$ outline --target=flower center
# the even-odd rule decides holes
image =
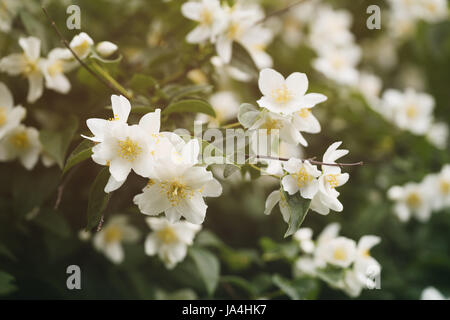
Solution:
[[[193,195],[193,190],[189,187],[182,183],[176,179],[162,182],[160,184],[161,191],[165,193],[169,201],[172,206],[177,206],[182,200],[191,198]]]
[[[38,67],[36,61],[32,61],[28,59],[26,59],[26,62],[23,73],[26,75],[29,75],[35,73],[38,69]]]
[[[62,73],[63,71],[63,62],[60,60],[58,60],[54,62],[48,69],[49,74],[53,77],[54,76]]]
[[[333,256],[334,259],[337,260],[343,261],[347,259],[347,254],[345,250],[346,249],[340,248],[336,248],[338,249],[335,249]]]
[[[282,86],[274,90],[273,90],[272,94],[274,98],[277,103],[285,104],[290,101],[293,97],[292,93],[287,89],[286,85],[282,85]]]
[[[407,198],[406,201],[409,207],[416,208],[420,206],[421,202],[422,202],[420,197],[419,194],[415,193],[411,193]]]
[[[119,140],[118,143],[119,148],[118,149],[118,155],[122,158],[129,161],[134,161],[139,155],[142,151],[142,149],[137,143],[133,141],[128,137],[124,140]]]
[[[267,131],[267,133],[269,133],[273,130],[276,130],[281,129],[282,125],[281,121],[275,119],[267,118],[266,118],[265,122],[261,127],[261,129],[266,129]]]
[[[25,131],[23,131],[11,136],[10,141],[16,148],[22,149],[26,148],[29,144],[28,136],[27,135]]]
[[[228,30],[227,35],[228,39],[232,40],[235,39],[239,38],[242,33],[242,29],[239,23],[240,22],[232,22],[229,27]]]
[[[444,180],[440,182],[440,189],[443,194],[446,195],[450,193],[450,181],[446,181]]]
[[[77,55],[82,56],[84,56],[86,52],[90,47],[90,45],[88,41],[86,40],[85,39],[82,43],[77,46],[76,45],[73,49]]]
[[[305,168],[303,167],[297,172],[299,173],[294,174],[297,184],[298,187],[303,187],[313,180],[312,176],[308,174]]]
[[[408,118],[412,119],[416,117],[418,113],[417,107],[415,105],[411,105],[406,108],[406,114]]]
[[[362,256],[365,258],[369,258],[370,256],[370,251],[371,250],[367,249],[362,252]]]
[[[115,121],[119,120],[119,116],[116,114],[115,113],[113,118],[109,118],[108,121]]]
[[[339,69],[343,68],[345,64],[344,59],[341,58],[343,57],[337,56],[332,60],[332,65],[334,68],[339,70]]]
[[[121,229],[117,226],[109,226],[105,231],[105,242],[109,244],[121,241],[123,237],[123,233]]]
[[[310,109],[306,108],[301,109],[298,113],[298,115],[302,118],[307,118],[311,112]]]
[[[261,44],[257,44],[253,45],[253,47],[255,51],[259,51],[260,52],[265,51],[266,47],[266,45],[262,43]]]
[[[7,116],[6,115],[6,108],[4,107],[0,107],[0,126],[2,126],[6,121]]]
[[[338,178],[338,174],[330,174],[326,176],[326,182],[331,186],[329,187],[334,188],[340,185],[337,178]]]
[[[165,228],[160,230],[156,233],[158,238],[165,244],[170,244],[177,241],[178,239],[177,235],[176,234],[172,228],[168,227]]]
[[[213,16],[210,10],[204,8],[201,13],[200,16],[200,22],[203,24],[208,26],[212,24],[213,22]]]

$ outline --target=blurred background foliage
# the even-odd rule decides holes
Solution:
[[[172,271],[167,271],[158,259],[145,256],[143,242],[125,246],[126,259],[122,265],[114,265],[88,243],[78,239],[78,231],[86,226],[86,211],[89,188],[101,168],[91,161],[85,161],[63,176],[57,166],[47,169],[40,164],[30,173],[16,163],[0,163],[0,296],[7,298],[116,298],[123,299],[240,298],[347,298],[343,293],[330,289],[323,283],[310,279],[292,280],[292,264],[299,251],[291,240],[282,240],[286,227],[277,209],[269,216],[263,215],[265,198],[277,185],[263,178],[250,182],[223,182],[225,192],[219,199],[208,199],[207,219],[186,260]],[[392,185],[421,180],[427,173],[436,172],[450,160],[450,150],[438,150],[422,138],[396,128],[368,107],[361,96],[332,84],[311,68],[312,50],[302,46],[288,49],[278,36],[267,50],[274,59],[274,68],[285,75],[297,71],[308,73],[311,91],[326,94],[329,100],[316,109],[322,128],[321,134],[307,137],[310,147],[304,150],[305,157],[321,156],[330,143],[340,139],[351,154],[346,159],[366,162],[362,167],[348,168],[352,180],[340,190],[344,212],[322,216],[310,211],[303,225],[319,233],[325,225],[336,221],[342,225],[342,234],[355,240],[366,234],[379,235],[383,241],[371,253],[382,265],[381,290],[364,290],[361,299],[418,299],[423,288],[433,284],[446,295],[450,295],[450,210],[435,213],[427,224],[413,221],[403,225],[392,213],[391,204],[386,197],[386,190]],[[103,65],[119,82],[139,95],[138,100],[151,108],[163,108],[180,93],[194,85],[186,76],[189,70],[200,68],[206,76],[209,86],[187,92],[184,97],[205,98],[217,89],[218,77],[209,61],[213,47],[188,45],[183,38],[195,24],[180,15],[181,1],[133,0],[62,1],[42,1],[68,40],[79,31],[65,29],[66,5],[75,4],[81,7],[82,29],[96,41],[108,40],[118,44],[123,58],[120,62]],[[92,117],[107,118],[110,112],[107,108],[112,93],[81,67],[69,77],[74,88],[65,96],[46,90],[43,98],[29,106],[25,100],[27,87],[22,79],[0,75],[0,80],[6,83],[14,94],[15,102],[28,108],[27,124],[59,134],[76,118],[79,126],[67,147],[70,153],[81,141],[80,133],[87,133],[85,119]],[[435,117],[450,125],[450,21],[431,25],[421,23],[415,35],[400,45],[398,64],[390,73],[371,65],[372,71],[381,76],[386,87],[399,87],[397,72],[410,64],[420,69],[425,89],[436,98]],[[42,39],[44,56],[52,48],[62,45],[40,8],[40,1],[29,0],[14,21],[13,32],[0,34],[0,57],[18,50],[18,36],[33,35]],[[129,178],[126,185],[112,196],[105,213],[105,219],[114,214],[126,214],[145,236],[149,232],[143,217],[132,204],[132,197],[142,189],[143,181],[135,176]],[[353,31],[359,43],[377,38],[385,29],[370,30],[365,27],[367,1],[336,0],[332,2],[336,7],[350,9],[354,18]],[[260,97],[256,81],[245,84],[229,80],[225,85],[240,96],[241,102],[253,103]],[[192,129],[194,115],[184,113],[167,116],[162,129],[172,130],[181,127]],[[82,290],[67,290],[66,285],[66,267],[72,264],[80,265],[82,272]],[[264,0],[262,4],[267,13],[282,8],[285,2]],[[55,211],[54,206],[61,184],[63,191],[60,206]],[[385,1],[370,1],[383,7]],[[201,273],[205,266],[210,272]]]

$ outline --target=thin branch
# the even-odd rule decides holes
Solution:
[[[310,162],[312,164],[326,166],[335,166],[339,167],[348,166],[359,166],[365,164],[361,161],[353,163],[326,163],[313,160],[317,157],[313,157],[313,158],[306,159],[302,159],[303,162],[306,161]],[[287,161],[290,159],[286,158],[278,157],[266,156],[256,155],[256,158],[261,159],[272,160]],[[246,156],[249,157],[249,155]]]
[[[300,0],[291,4],[286,7],[279,10],[273,11],[275,12],[270,13],[256,23],[257,25],[266,21],[270,18],[276,16],[281,15],[289,11],[289,10],[305,1],[306,0]]]
[[[101,77],[88,66],[73,50],[70,46],[69,42],[65,38],[60,31],[55,22],[50,16],[48,12],[45,7],[42,7],[42,9],[48,19],[55,30],[64,46],[69,50],[74,57],[80,64],[83,67],[92,75],[107,87],[112,90],[118,93],[125,95],[128,99],[132,98],[126,90],[124,91],[114,86],[114,84],[113,84]]]

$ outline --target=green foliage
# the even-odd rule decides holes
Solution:
[[[291,195],[287,194],[283,189],[280,189],[282,196],[286,201],[287,205],[287,209],[289,210],[290,214],[288,224],[288,228],[284,236],[285,238],[292,235],[299,229],[305,218],[308,212],[310,206],[311,200],[300,197],[302,196],[298,193]]]
[[[63,175],[73,167],[78,164],[90,158],[92,154],[92,148],[93,144],[91,141],[87,140],[83,140],[72,152],[68,157],[63,169]]]
[[[174,113],[182,113],[187,112],[198,113],[202,113],[214,117],[216,116],[215,111],[209,103],[205,101],[192,99],[185,100],[181,100],[173,103],[163,110],[162,113],[164,115],[168,115]]]
[[[95,227],[100,223],[102,216],[103,211],[105,210],[111,195],[111,193],[105,193],[104,189],[110,177],[108,167],[104,167],[99,173],[95,179],[90,190],[89,197],[87,212],[87,225],[86,229],[90,230]]]

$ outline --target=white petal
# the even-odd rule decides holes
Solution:
[[[283,86],[285,82],[284,78],[281,74],[274,70],[269,68],[268,68],[261,70],[259,77],[258,83],[260,91],[266,96],[271,96],[273,91]]]
[[[140,211],[145,214],[150,215],[157,215],[171,207],[170,203],[165,194],[163,190],[159,188],[156,183],[143,189],[143,193],[139,194],[134,197],[133,202],[138,206]]]
[[[306,74],[297,72],[293,72],[286,80],[286,84],[287,88],[290,92],[296,96],[303,96],[306,92],[308,88],[308,80]]]
[[[180,219],[182,214],[181,213],[177,208],[178,207],[170,207],[164,211],[166,217],[169,222],[174,223],[178,222]]]
[[[0,82],[0,106],[9,110],[14,106],[13,97],[10,91],[6,85],[4,83]]]
[[[362,251],[369,250],[374,246],[380,243],[381,239],[380,237],[371,235],[362,236],[358,243],[358,250]]]
[[[219,197],[222,193],[222,186],[219,181],[215,180],[217,179],[212,179],[205,184],[203,189],[202,191],[202,195],[205,197]]]
[[[114,191],[118,189],[124,184],[125,180],[121,181],[118,181],[112,176],[111,175],[104,189],[105,194],[106,193],[109,193]]]
[[[26,67],[27,63],[26,59],[23,54],[12,54],[10,55],[5,57],[0,60],[0,71],[5,72],[11,75],[15,76],[20,74],[23,73]]]
[[[160,127],[160,114],[161,110],[157,108],[154,112],[148,113],[141,118],[139,122],[139,126],[148,134],[155,134],[159,133]]]
[[[301,100],[301,107],[304,108],[312,108],[317,104],[323,102],[327,100],[327,98],[325,95],[316,93],[307,93]]]
[[[269,214],[270,214],[274,207],[280,200],[280,191],[278,190],[274,190],[267,198],[265,204],[265,209],[264,214],[268,215]]]
[[[298,192],[299,189],[296,180],[290,175],[288,175],[283,178],[281,183],[283,187],[284,190],[290,194],[288,195],[292,195]]]
[[[158,242],[157,235],[154,233],[152,233],[148,235],[145,241],[145,251],[146,255],[152,256],[156,254],[158,249]]]
[[[122,181],[126,180],[127,177],[131,170],[131,164],[129,161],[119,158],[115,158],[110,161],[110,163],[109,170],[112,176],[118,181]]]
[[[186,38],[187,42],[192,43],[200,43],[208,39],[210,35],[210,31],[209,29],[205,27],[200,25],[201,26],[198,26],[188,34]]]
[[[122,246],[119,241],[115,243],[107,244],[104,250],[105,254],[113,263],[118,264],[122,262],[124,258],[124,252]]]
[[[207,206],[204,201],[200,193],[195,193],[190,199],[186,199],[180,202],[178,206],[178,209],[181,213],[186,219],[188,221],[195,224],[199,224],[203,223],[206,213]]]
[[[201,20],[200,19],[200,14],[203,7],[204,6],[200,3],[196,2],[187,2],[182,5],[181,10],[182,14],[189,19],[197,21]]]
[[[301,169],[302,165],[302,161],[299,159],[294,158],[290,158],[288,161],[283,163],[283,167],[288,173],[292,174],[296,173]]]
[[[27,98],[28,103],[33,103],[41,97],[43,92],[43,77],[41,73],[36,72],[29,75],[28,76],[29,88]]]
[[[302,197],[308,199],[313,199],[313,198],[317,193],[319,189],[319,183],[317,179],[315,179],[309,183],[305,186],[299,189]]]
[[[23,49],[25,54],[30,60],[35,61],[40,58],[40,49],[41,43],[40,39],[39,39],[35,37],[29,37],[27,38],[20,38],[19,40],[19,44],[22,48]]]
[[[112,55],[118,49],[117,45],[111,42],[107,41],[103,41],[99,43],[98,43],[96,47],[97,50],[100,55],[104,57],[108,57]]]
[[[226,36],[221,36],[223,37],[219,37],[216,43],[216,50],[218,54],[225,64],[227,64],[231,61],[232,53],[232,40],[231,40]]]
[[[108,122],[107,120],[95,118],[91,118],[86,121],[87,126],[94,135],[95,138],[98,138],[95,140],[99,142],[103,141],[106,129]]]
[[[112,95],[111,100],[114,117],[119,119],[122,122],[127,122],[131,109],[131,107],[130,103],[126,97],[122,96]]]

